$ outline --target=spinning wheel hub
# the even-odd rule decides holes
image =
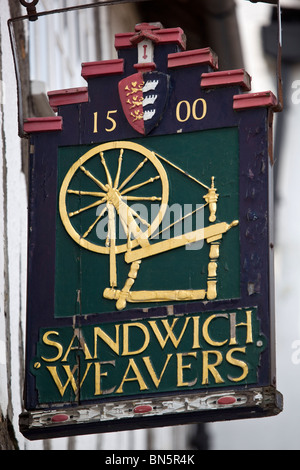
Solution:
[[[106,195],[107,201],[108,203],[112,203],[117,210],[118,210],[121,197],[120,192],[115,188],[110,187],[108,190],[107,197]]]

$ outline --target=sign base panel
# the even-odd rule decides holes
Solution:
[[[70,436],[71,435],[113,432],[117,430],[131,430],[139,428],[144,428],[196,423],[201,422],[211,422],[238,419],[274,416],[280,413],[283,408],[283,398],[280,392],[273,387],[257,387],[247,389],[191,394],[185,394],[178,396],[168,396],[161,398],[157,397],[113,402],[74,407],[60,408],[22,413],[19,418],[20,430],[27,439],[32,440]],[[231,413],[234,408],[236,413]]]

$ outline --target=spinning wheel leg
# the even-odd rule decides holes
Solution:
[[[128,277],[122,290],[117,290],[108,288],[103,291],[103,297],[112,300],[117,300],[116,305],[116,309],[121,310],[126,307],[126,303],[129,295],[130,290],[135,281],[141,262],[141,260],[137,260],[131,264],[130,273],[129,271]]]
[[[212,300],[216,298],[217,296],[217,288],[216,290],[217,282],[217,278],[216,280],[217,272],[217,262],[216,262],[219,257],[219,243],[212,243],[210,249],[209,257],[211,261],[209,262],[208,267],[207,291],[207,298],[208,300]]]

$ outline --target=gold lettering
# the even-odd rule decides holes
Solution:
[[[150,340],[150,336],[149,332],[147,328],[144,324],[140,323],[127,323],[123,325],[123,351],[122,356],[138,354],[142,352],[146,349],[148,345]],[[129,351],[129,328],[135,327],[138,328],[143,331],[144,335],[144,343],[140,348],[140,349],[133,351]]]
[[[187,326],[188,323],[191,317],[186,317],[184,325],[180,334],[179,338],[177,339],[173,332],[174,327],[178,320],[178,318],[174,318],[171,326],[170,324],[169,326],[168,319],[161,320],[167,333],[166,337],[164,339],[156,323],[156,321],[149,321],[149,323],[162,349],[164,348],[166,344],[168,339],[170,338],[173,344],[176,349],[180,343]]]
[[[143,357],[143,360],[152,379],[154,384],[155,384],[156,388],[158,388],[162,379],[163,376],[166,368],[172,355],[173,354],[168,354],[166,360],[159,378],[157,376],[152,365],[149,355],[148,357]]]
[[[109,115],[117,113],[117,110],[111,110],[107,112],[107,116],[106,118],[111,122],[111,126],[110,128],[106,128],[104,129],[108,132],[112,132],[116,128],[117,124],[115,120]]]
[[[206,99],[200,98],[198,99],[197,99],[193,102],[192,107],[189,101],[185,100],[180,101],[177,105],[176,110],[176,119],[180,122],[185,122],[189,120],[191,116],[192,116],[194,120],[201,120],[206,116],[207,112],[207,104],[205,100]],[[202,104],[202,113],[199,117],[197,114],[197,106],[200,101]],[[185,108],[185,113],[181,112],[182,108],[183,104]]]
[[[240,322],[242,323],[236,324],[236,312],[230,313],[230,340],[229,345],[235,345],[239,343],[237,343],[236,334],[236,328],[239,326],[245,326],[247,327],[247,331],[246,344],[251,343],[253,343],[252,326],[252,311],[247,309],[246,314],[246,319],[247,317],[246,323]]]
[[[197,352],[191,352],[189,353],[178,353],[177,356],[177,386],[191,386],[193,385],[197,382],[197,378],[190,382],[184,382],[183,379],[183,369],[191,369],[191,365],[190,363],[185,365],[183,365],[183,357],[190,356],[197,358]]]
[[[185,100],[179,102],[176,108],[176,117],[179,122],[185,122],[190,118],[191,112],[191,107],[189,102]],[[183,118],[181,118],[180,110],[183,103],[185,104],[186,108],[186,116]]]
[[[192,317],[193,319],[193,344],[192,349],[197,349],[201,347],[199,341],[199,316]]]
[[[243,361],[235,359],[232,356],[233,353],[237,351],[241,352],[245,354],[246,352],[246,347],[242,347],[244,348],[234,348],[228,351],[226,355],[226,360],[231,364],[235,366],[240,367],[243,371],[242,375],[240,377],[234,378],[228,375],[228,379],[235,382],[238,382],[242,380],[247,377],[249,369],[248,370],[248,365]]]
[[[217,366],[221,364],[222,360],[223,360],[221,352],[215,350],[213,351],[203,351],[203,369],[202,384],[209,384],[209,373],[210,371],[215,380],[215,383],[222,383],[224,382],[222,378],[216,369]],[[211,355],[214,354],[217,358],[215,363],[213,364],[209,364],[209,355]]]
[[[115,361],[105,361],[101,362],[94,363],[95,367],[95,394],[93,395],[98,395],[110,393],[114,393],[115,387],[109,390],[103,391],[101,389],[101,377],[105,377],[109,374],[106,372],[101,372],[101,366],[105,364],[110,364],[114,366],[115,366]]]
[[[111,110],[107,112],[106,119],[109,121],[110,127],[106,127],[105,130],[107,132],[111,132],[116,129],[117,125],[117,124],[116,120],[110,115],[117,113],[117,110]],[[93,133],[98,133],[98,112],[94,112],[93,115]]]
[[[206,101],[202,98],[198,98],[200,99],[195,100],[192,107],[192,114],[194,119],[197,120],[201,120],[206,116],[207,110],[207,105]],[[198,102],[202,102],[203,108],[202,114],[199,118],[197,115],[196,110]]]
[[[75,350],[82,349],[84,353],[86,361],[92,359],[92,357],[85,341],[81,330],[77,328],[75,328],[73,337],[65,354],[63,358],[62,357],[62,362],[66,362],[69,354],[71,350]],[[76,337],[79,342],[80,346],[80,348],[77,346],[73,346],[73,344]]]
[[[224,340],[223,342],[214,341],[210,336],[208,332],[208,329],[210,322],[216,318],[228,318],[228,315],[226,314],[215,314],[210,316],[205,320],[205,321],[203,325],[203,337],[207,343],[213,346],[220,347],[225,344],[226,344],[228,340]]]
[[[94,112],[94,128],[93,133],[97,133],[98,131],[98,112]]]
[[[144,380],[133,358],[130,358],[129,361],[128,366],[125,373],[121,383],[119,387],[116,391],[116,393],[123,393],[123,386],[125,382],[134,381],[138,381],[139,386],[141,391],[142,390],[147,390],[148,388],[144,381]],[[127,376],[131,368],[135,374],[135,377],[129,378]]]
[[[99,327],[95,327],[94,330],[94,359],[98,358],[97,357],[97,341],[98,337],[104,341],[118,356],[119,354],[119,331],[120,325],[118,324],[116,325],[115,326],[115,330],[116,334],[115,341],[109,336]]]
[[[52,358],[46,358],[42,356],[41,359],[47,362],[54,362],[58,360],[59,360],[63,353],[63,346],[59,343],[55,341],[50,340],[48,337],[51,335],[55,335],[59,336],[59,333],[56,331],[47,331],[43,336],[42,340],[44,344],[55,347],[57,348],[58,352],[57,356],[56,356]]]
[[[70,383],[72,387],[75,394],[77,394],[77,384],[74,375],[76,371],[77,369],[78,371],[78,366],[77,364],[73,367],[72,372],[69,365],[64,365],[62,366],[67,375],[68,378],[65,384],[66,385],[63,385],[57,373],[57,367],[55,366],[46,366],[49,371],[62,397],[63,397],[64,394],[66,389],[69,384]],[[80,387],[81,387],[86,377],[92,363],[88,363],[83,377],[80,383]]]

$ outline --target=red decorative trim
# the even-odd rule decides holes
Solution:
[[[209,73],[203,73],[201,77],[201,88],[210,88],[222,86],[228,86],[237,85],[241,86],[244,90],[251,91],[251,78],[249,74],[243,69],[239,69],[235,70],[222,71]]]
[[[145,31],[154,31],[158,30],[163,29],[163,28],[162,24],[158,22],[156,23],[150,23],[144,22],[135,25],[135,30],[136,32]]]
[[[134,64],[134,68],[138,70],[138,71],[142,73],[149,72],[150,72],[156,69],[156,64],[153,62],[150,62],[146,63],[142,63]]]
[[[180,28],[170,28],[168,29],[157,29],[150,34],[149,30],[142,30],[136,33],[123,33],[115,35],[115,46],[116,50],[124,49],[129,48],[136,47],[136,44],[144,39],[150,39],[157,44],[178,44],[184,51],[186,48],[186,38],[182,29]]]
[[[134,35],[134,36],[130,38],[130,40],[131,44],[135,46],[139,43],[145,39],[149,39],[150,40],[154,43],[156,44],[160,42],[159,36],[151,30],[145,29],[147,30],[142,30]]]
[[[263,107],[276,107],[277,103],[277,99],[274,94],[270,91],[265,92],[251,93],[236,95],[233,98],[233,110],[241,110],[250,108]]]
[[[88,87],[81,87],[79,88],[73,88],[61,90],[52,91],[48,92],[49,103],[52,108],[56,113],[58,106],[78,103],[87,102],[89,98],[88,95]]]
[[[85,79],[102,76],[109,75],[118,74],[122,74],[124,70],[124,59],[114,59],[112,60],[108,60],[95,62],[83,63],[82,66],[82,71],[81,76]]]
[[[124,49],[126,48],[130,48],[134,47],[132,43],[131,42],[131,37],[132,39],[135,35],[135,33],[120,33],[115,35],[115,46],[116,50]]]
[[[27,134],[38,132],[57,131],[61,131],[62,129],[62,117],[60,116],[54,116],[52,117],[29,118],[24,121],[24,132],[29,133]]]
[[[172,68],[187,67],[195,65],[206,64],[211,65],[214,69],[218,69],[218,58],[216,54],[209,48],[203,48],[203,49],[181,52],[168,55],[168,68]]]
[[[186,37],[183,30],[180,28],[171,28],[167,29],[162,29],[156,32],[157,36],[158,36],[159,40],[158,42],[162,44],[170,44],[174,43],[180,46],[184,51],[186,48]]]

